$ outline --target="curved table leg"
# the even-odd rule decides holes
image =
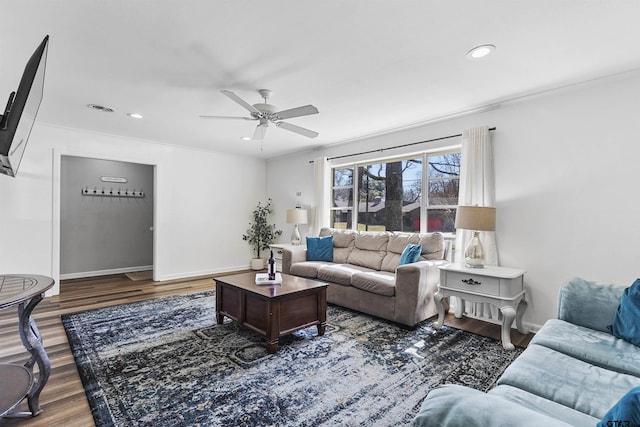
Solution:
[[[524,327],[522,320],[527,307],[527,301],[523,298],[519,303],[517,307],[516,316],[516,326],[518,331],[523,334],[527,334],[529,333],[528,328]]]
[[[35,380],[27,394],[28,405],[32,416],[35,416],[42,412],[39,402],[40,393],[46,384],[50,375],[50,362],[42,342],[42,338],[35,322],[31,316],[31,314],[36,305],[43,299],[44,295],[43,293],[32,298],[26,306],[22,303],[18,305],[19,323],[19,334],[24,347],[31,355],[29,360],[23,365],[33,372],[33,365],[38,364],[38,373],[37,377],[34,375]]]
[[[438,313],[438,317],[437,321],[433,324],[434,329],[439,329],[443,326],[445,311],[444,306],[442,301],[444,297],[440,292],[441,291],[437,291],[434,295],[434,301],[436,305]]]
[[[503,316],[502,327],[502,340],[503,348],[507,350],[514,350],[515,346],[511,343],[510,334],[510,330],[514,320],[516,316],[516,311],[513,307],[509,306],[505,306],[500,309]]]

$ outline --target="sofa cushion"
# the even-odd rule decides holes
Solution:
[[[498,381],[498,385],[509,385],[577,410],[599,419],[630,389],[640,385],[640,377],[620,373],[593,365],[565,354],[537,344],[530,344],[527,348],[505,371]]]
[[[403,265],[417,262],[419,259],[421,253],[422,247],[421,245],[412,244],[408,244],[403,252],[400,257],[399,265]]]
[[[605,332],[611,332],[610,326],[626,286],[622,285],[606,284],[585,280],[577,277],[571,279],[560,288],[558,304],[557,318],[572,323]]]
[[[617,425],[622,426],[640,426],[640,387],[635,387],[627,393],[608,411],[600,422],[596,427],[605,427]]]
[[[508,385],[502,385],[492,388],[487,394],[501,398],[514,403],[573,426],[593,426],[598,422],[598,418],[593,417],[587,414],[575,410],[555,402]],[[515,421],[512,425],[516,425]]]
[[[458,385],[449,384],[435,388],[428,393],[428,398],[423,401],[419,414],[413,420],[413,427],[454,426],[477,427],[496,426],[509,426],[516,425],[522,427],[556,426],[560,427],[570,425],[516,404],[471,388]]]
[[[395,296],[395,274],[393,273],[381,271],[376,271],[374,272],[362,272],[354,273],[351,280],[351,285],[356,288],[377,294],[387,296]]]
[[[389,234],[389,242],[387,248],[387,253],[384,258],[381,265],[381,270],[392,272],[400,265],[400,259],[403,252],[409,244],[419,244],[420,237],[420,233],[394,232]]]
[[[389,237],[389,233],[379,233],[370,232],[366,233],[359,233],[355,239],[354,248],[348,256],[346,263],[369,268],[375,270],[381,270],[382,259],[386,256]]]
[[[438,232],[434,232],[430,233],[419,234],[419,238],[417,244],[420,244],[422,247],[421,260],[440,260],[444,259],[444,235]]]
[[[609,333],[603,332],[577,325],[558,319],[550,319],[545,324],[534,336],[530,343],[544,346],[574,357],[592,364],[619,372],[631,374],[640,377],[640,352],[636,346],[624,340],[615,337]]]
[[[312,261],[296,262],[290,266],[290,274],[293,275],[310,278],[317,278],[319,269],[329,264],[325,262]]]
[[[321,237],[306,237],[307,253],[307,261],[318,261],[333,262],[333,236],[325,236]]]
[[[621,338],[637,346],[640,346],[640,279],[636,279],[634,283],[628,288],[623,293],[620,304],[615,314],[611,330],[614,336]]]
[[[365,267],[347,264],[329,264],[322,267],[318,270],[317,279],[351,287],[351,280],[354,273],[365,271],[371,271]]]
[[[358,233],[354,230],[340,229],[324,228],[320,229],[319,237],[328,236],[333,236],[333,243],[334,247],[333,256],[333,261],[336,263],[347,263],[348,256],[354,247],[355,238]]]
[[[401,254],[404,250],[408,244],[418,244],[420,233],[394,232],[389,234],[389,240],[387,248],[387,251],[393,253],[397,254]]]

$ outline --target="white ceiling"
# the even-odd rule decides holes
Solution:
[[[307,148],[347,141],[481,107],[523,95],[640,68],[640,1],[519,0],[270,0],[174,0],[3,0],[0,30],[0,103],[3,107],[10,91],[15,90],[25,63],[46,33],[50,38],[44,99],[37,120],[42,123],[163,143],[267,158]],[[272,89],[271,102],[282,110],[313,103],[321,114],[287,120],[320,133],[314,140],[271,126],[265,138],[262,151],[258,142],[241,140],[241,136],[251,136],[256,122],[200,119],[199,115],[246,116],[244,109],[219,92],[223,89],[231,90],[252,104],[260,101],[257,88]],[[472,61],[465,57],[470,48],[487,42],[497,46],[494,54],[482,60]],[[101,113],[85,107],[91,103],[113,107],[116,113]],[[139,112],[145,116],[141,121],[127,117],[126,112]]]

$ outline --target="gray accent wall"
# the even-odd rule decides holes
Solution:
[[[153,222],[154,166],[114,161],[68,156],[61,156],[60,231],[60,273],[63,278],[78,277],[119,272],[133,271],[153,265]],[[113,191],[144,192],[144,197],[125,197],[82,194],[86,188],[90,194],[96,189],[99,193]],[[118,181],[126,178],[126,183],[109,181]]]

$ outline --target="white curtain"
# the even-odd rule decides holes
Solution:
[[[314,167],[314,176],[315,182],[316,204],[313,217],[309,231],[309,236],[317,236],[322,227],[328,227],[330,223],[329,214],[330,205],[331,179],[331,169],[328,163],[327,157],[319,157],[314,159],[313,163]]]
[[[495,187],[491,137],[488,126],[483,126],[475,128],[464,130],[462,136],[460,182],[458,204],[468,206],[482,206],[495,207]],[[495,233],[482,231],[479,236],[484,249],[486,265],[499,265]],[[464,249],[474,233],[469,230],[456,230],[456,241],[455,262],[464,263]],[[497,316],[496,310],[490,310],[488,304],[471,304],[467,303],[465,307],[466,311],[475,315],[491,317]]]

